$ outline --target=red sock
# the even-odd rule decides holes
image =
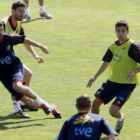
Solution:
[[[40,107],[43,109],[47,107],[43,102]]]

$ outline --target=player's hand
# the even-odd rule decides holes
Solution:
[[[42,45],[41,44],[41,49],[44,53],[48,54],[49,52],[49,50],[46,46]]]
[[[35,58],[38,62],[39,63],[44,63],[44,59],[40,56],[36,55]]]
[[[87,85],[88,89],[89,88],[91,87],[93,83],[97,78],[96,76],[93,76],[89,81]]]
[[[127,77],[128,81],[132,81],[132,80],[134,77],[136,73],[134,72],[136,71],[130,71]]]

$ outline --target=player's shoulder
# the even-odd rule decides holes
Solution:
[[[8,33],[4,33],[3,36],[4,39],[7,40],[11,39],[13,36],[12,34]]]
[[[140,46],[137,42],[133,42],[130,47],[130,50],[135,51],[136,50],[140,50]]]
[[[98,121],[103,119],[103,117],[97,114],[92,113],[88,113],[89,116],[93,119]]]
[[[140,45],[136,42],[134,42],[130,45],[136,47],[140,47]]]
[[[112,48],[114,46],[119,46],[119,41],[118,40],[114,40],[116,41],[111,42],[109,46],[109,48]]]

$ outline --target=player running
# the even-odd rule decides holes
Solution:
[[[111,44],[107,51],[102,60],[104,61],[100,68],[97,72],[89,81],[87,85],[87,87],[91,87],[93,82],[110,66],[109,76],[108,80],[104,83],[102,85],[97,91],[95,94],[95,100],[93,101],[92,108],[92,112],[98,114],[99,114],[100,110],[100,106],[104,103],[105,104],[109,103],[113,98],[115,98],[109,110],[110,114],[114,117],[118,119],[117,122],[115,130],[119,133],[123,126],[125,115],[122,113],[120,111],[122,107],[128,99],[135,88],[137,83],[138,83],[138,73],[140,70],[139,64],[137,63],[140,63],[140,49],[137,43],[128,37],[129,29],[128,23],[124,20],[119,20],[115,25],[115,29],[118,40]]]

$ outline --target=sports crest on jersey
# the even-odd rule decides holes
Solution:
[[[10,44],[9,47],[8,45],[6,49],[9,51],[10,49]]]
[[[86,114],[85,114],[81,116],[75,120],[74,120],[73,124],[78,124],[88,122],[93,122],[93,119],[91,117]]]

